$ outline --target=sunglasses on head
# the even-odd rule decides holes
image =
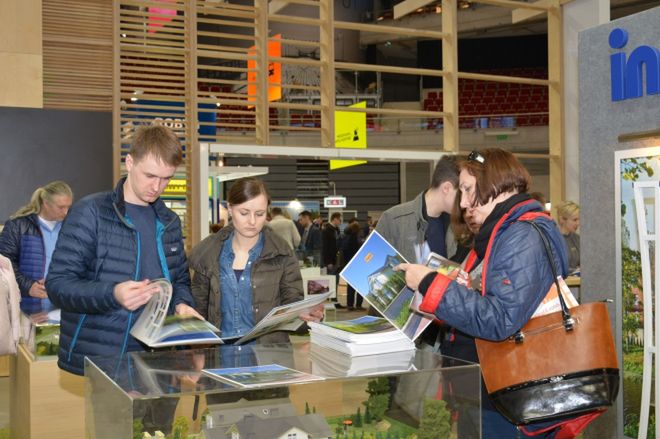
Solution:
[[[485,164],[485,159],[483,155],[482,155],[477,151],[473,151],[468,155],[467,160],[470,161],[474,161],[479,163],[483,165]]]

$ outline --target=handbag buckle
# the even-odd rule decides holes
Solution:
[[[570,317],[564,320],[564,327],[567,332],[572,331],[574,328],[575,320],[571,317]]]

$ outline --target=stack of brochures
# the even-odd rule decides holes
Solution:
[[[323,347],[316,344],[312,344],[310,350],[310,358],[312,361],[312,374],[327,377],[338,377],[359,376],[378,375],[396,373],[401,373],[416,370],[414,365],[415,351],[409,350],[374,355],[354,356],[345,355],[334,350]]]
[[[364,316],[352,320],[316,323],[309,321],[310,331],[310,342],[314,345],[340,352],[350,356],[361,356],[406,351],[414,351],[414,343],[405,333],[391,325],[386,319],[373,316]]]

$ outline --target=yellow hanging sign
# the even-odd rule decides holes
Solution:
[[[366,113],[359,112],[335,111],[335,144],[336,148],[354,148],[367,149],[367,144]],[[368,163],[365,160],[330,160],[330,170],[332,170]],[[366,108],[366,100],[349,106],[355,108]]]

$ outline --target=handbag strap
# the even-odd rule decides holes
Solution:
[[[538,225],[532,221],[524,221],[531,225],[539,234],[544,245],[545,252],[549,262],[553,275],[554,282],[557,289],[557,293],[562,311],[562,317],[566,331],[569,331],[573,329],[574,321],[571,317],[568,307],[563,296],[561,287],[559,283],[559,275],[554,260],[551,247],[549,243],[546,235]]]

